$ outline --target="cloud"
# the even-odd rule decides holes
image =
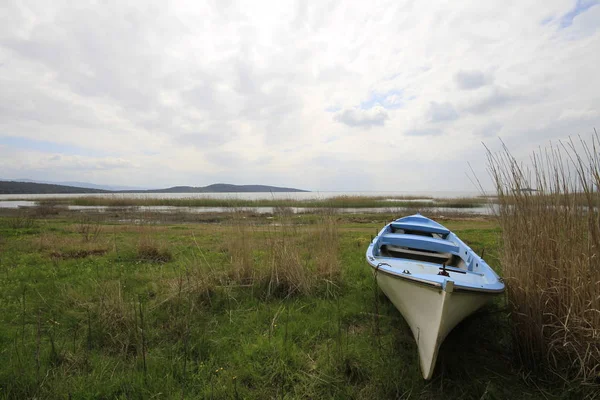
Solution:
[[[10,147],[15,151],[24,150],[38,151],[48,153],[59,153],[67,155],[74,155],[95,157],[108,155],[101,151],[96,151],[68,144],[51,141],[42,141],[23,137],[5,136],[0,138],[0,144]]]
[[[383,126],[389,118],[388,114],[383,107],[377,106],[367,110],[363,110],[358,108],[348,109],[339,112],[334,115],[334,120],[351,127],[358,127],[369,128],[377,126]]]
[[[491,122],[486,124],[482,127],[474,132],[476,135],[484,137],[490,137],[497,136],[503,126],[501,123],[497,122]]]
[[[438,136],[442,134],[442,130],[441,129],[431,128],[426,128],[422,129],[416,129],[408,130],[406,133],[407,136]]]
[[[455,109],[451,104],[447,102],[443,103],[431,102],[429,106],[428,117],[431,122],[439,122],[456,120],[459,116]]]
[[[492,90],[480,97],[475,99],[470,105],[466,107],[466,111],[475,114],[483,114],[504,106],[508,105],[509,103],[517,101],[520,97],[509,94],[504,91],[494,87]]]
[[[589,109],[565,109],[560,113],[559,120],[588,120],[596,118],[600,116],[599,112],[597,110]]]
[[[532,0],[512,4],[432,1],[407,4],[383,0],[347,3],[337,0],[297,5],[265,1],[183,2],[106,1],[101,4],[83,3],[76,7],[64,0],[48,2],[26,0],[5,2],[0,18],[0,159],[3,176],[58,181],[83,181],[152,187],[179,184],[205,185],[215,181],[268,183],[323,190],[402,187],[411,190],[471,188],[469,180],[463,177],[467,158],[475,170],[486,171],[478,137],[501,135],[508,144],[516,143],[524,154],[548,141],[600,127],[600,99],[596,83],[600,54],[600,7],[586,1],[547,0],[542,8]],[[426,168],[408,176],[380,177],[382,168],[430,164],[433,160],[448,169],[439,173]],[[377,149],[377,158],[365,150],[365,145]],[[460,177],[449,183],[448,174]],[[343,167],[333,172],[331,165]]]
[[[576,0],[574,7],[562,16],[559,21],[561,28],[567,28],[573,24],[573,19],[575,18],[589,9],[599,4],[597,0]]]
[[[343,109],[339,106],[335,105],[333,106],[329,106],[325,108],[325,111],[331,113],[335,113],[340,111]]]
[[[55,169],[53,168],[77,171],[117,170],[122,170],[134,168],[138,166],[130,160],[117,157],[88,157],[73,155],[51,154],[47,154],[36,152],[17,152],[18,160],[11,157],[6,157],[1,165],[7,168],[13,168],[38,170]]]
[[[460,71],[455,74],[454,79],[457,85],[460,89],[467,90],[471,90],[479,88],[488,84],[492,81],[491,76],[486,76],[483,72],[479,71]]]
[[[391,90],[383,93],[379,93],[375,92],[371,93],[367,100],[361,102],[360,107],[362,109],[369,109],[374,107],[378,105],[386,109],[395,109],[399,108],[403,106],[404,102],[402,91],[396,90]]]
[[[76,170],[102,170],[125,169],[137,166],[129,160],[121,158],[109,157],[104,157],[100,158],[96,157],[68,156],[57,154],[40,159],[39,168],[64,168]]]

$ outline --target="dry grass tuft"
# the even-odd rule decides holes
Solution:
[[[52,215],[57,215],[65,208],[57,202],[51,199],[46,200],[41,200],[37,202],[37,206],[32,210],[36,216],[44,217]]]
[[[137,243],[136,250],[137,259],[141,261],[161,263],[165,263],[173,260],[173,255],[170,248],[164,243],[158,240],[150,228],[146,226],[142,226],[139,228],[140,232],[140,238]]]
[[[57,260],[76,259],[85,258],[89,256],[100,256],[108,253],[108,242],[105,240],[83,241],[78,237],[70,235],[45,234],[40,236],[36,242],[41,252],[45,253],[51,258]]]
[[[140,345],[138,317],[136,309],[136,302],[125,298],[123,284],[118,280],[111,281],[95,282],[94,286],[89,295],[83,294],[71,288],[66,290],[65,295],[66,302],[65,306],[75,307],[81,311],[82,324],[84,329],[85,339],[87,349],[98,348],[113,354],[121,354],[127,356],[135,356],[139,351]]]
[[[339,279],[341,270],[341,265],[338,257],[339,251],[339,232],[336,214],[333,212],[327,212],[322,214],[316,225],[314,235],[314,241],[311,248],[316,264],[316,277],[330,281],[335,281]]]
[[[600,381],[600,140],[596,133],[591,143],[570,141],[533,154],[531,168],[525,168],[519,164],[506,148],[499,155],[488,152],[489,166],[497,187],[499,207],[499,219],[503,232],[504,249],[501,255],[511,312],[515,350],[523,363],[535,369],[552,371],[566,379],[578,379],[588,382]]]
[[[76,226],[76,231],[80,234],[83,241],[87,242],[96,240],[101,232],[102,228],[102,224],[103,220],[100,215],[93,216],[87,215],[83,215],[79,220]]]
[[[76,259],[85,258],[89,256],[100,256],[106,254],[108,250],[105,248],[95,248],[91,249],[77,249],[55,250],[51,251],[50,254],[51,258],[58,259]]]
[[[92,335],[96,335],[96,341],[104,348],[112,349],[120,353],[136,355],[139,350],[139,346],[138,327],[135,302],[124,300],[122,287],[120,281],[99,283],[96,303],[96,308],[94,311],[96,317],[95,326],[91,327]]]
[[[300,239],[298,236],[298,228],[292,225],[290,221],[286,221],[274,227],[269,234],[267,248],[267,258],[268,274],[267,295],[283,296],[286,297],[297,293],[302,294],[308,294],[311,290],[313,286],[312,282],[314,277],[308,269],[308,264],[302,258],[303,249],[300,244]]]
[[[272,224],[265,228],[250,225],[242,216],[234,217],[225,244],[232,263],[228,275],[229,283],[246,286],[257,286],[263,288],[266,296],[286,297],[297,294],[304,295],[314,293],[324,282],[328,285],[339,279],[340,273],[338,235],[338,228],[334,211],[322,213],[315,225],[304,226],[298,225],[291,210],[282,208],[275,215]]]
[[[144,239],[139,242],[137,246],[137,256],[139,260],[143,261],[163,263],[169,262],[174,258],[170,250],[166,247],[161,246],[152,240]]]
[[[256,247],[254,238],[255,234],[245,217],[244,213],[239,211],[233,211],[233,216],[230,228],[226,235],[225,240],[226,249],[230,255],[230,265],[229,278],[235,282],[244,285],[254,283],[257,275],[254,251]]]
[[[35,219],[29,214],[21,211],[12,217],[8,218],[8,225],[12,230],[27,229],[33,228],[37,226]]]

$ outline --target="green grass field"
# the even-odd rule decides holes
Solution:
[[[238,218],[228,222],[139,224],[115,223],[89,217],[57,216],[50,219],[0,218],[0,398],[112,399],[117,398],[256,398],[351,398],[496,399],[591,398],[596,395],[582,388],[520,371],[513,360],[508,318],[503,297],[463,322],[453,331],[443,344],[433,380],[426,382],[421,378],[416,346],[409,329],[398,312],[378,289],[363,257],[371,235],[381,228],[388,215],[330,216],[329,226],[320,226],[321,216],[294,216]],[[478,252],[485,248],[485,258],[497,270],[500,230],[494,221],[482,219],[442,221]],[[318,238],[326,233],[329,248],[320,247]]]

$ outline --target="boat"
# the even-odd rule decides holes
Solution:
[[[461,321],[484,305],[495,296],[503,292],[505,288],[504,282],[482,258],[452,232],[442,225],[420,214],[416,214],[398,219],[386,225],[371,242],[366,252],[366,260],[372,268],[380,288],[403,316],[409,325],[417,344],[422,374],[424,379],[428,380],[432,377],[439,349],[449,332]]]

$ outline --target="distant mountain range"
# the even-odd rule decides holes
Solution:
[[[0,194],[67,194],[71,193],[75,194],[80,193],[110,193],[109,191],[98,189],[85,188],[51,184],[46,184],[30,182],[0,181]]]
[[[236,185],[219,183],[210,185],[203,187],[178,186],[162,189],[156,189],[110,190],[88,187],[64,185],[53,183],[40,183],[29,181],[19,180],[21,181],[0,180],[0,194],[79,194],[102,193],[210,193],[267,192],[308,192],[304,190],[292,188],[261,185]],[[102,187],[99,185],[93,185],[97,187]],[[94,184],[84,184],[89,186]]]
[[[143,191],[150,193],[227,193],[250,192],[309,192],[305,190],[283,187],[279,187],[263,185],[235,185],[231,184],[217,183],[218,184],[213,184],[203,187],[179,186],[163,189],[158,189]]]
[[[0,178],[0,181],[10,181],[19,182],[36,183],[54,185],[74,187],[80,188],[93,189],[113,191],[130,190],[148,190],[151,188],[145,187],[128,186],[110,185],[103,185],[95,184],[87,182],[67,181],[60,182],[26,179],[4,179]]]

